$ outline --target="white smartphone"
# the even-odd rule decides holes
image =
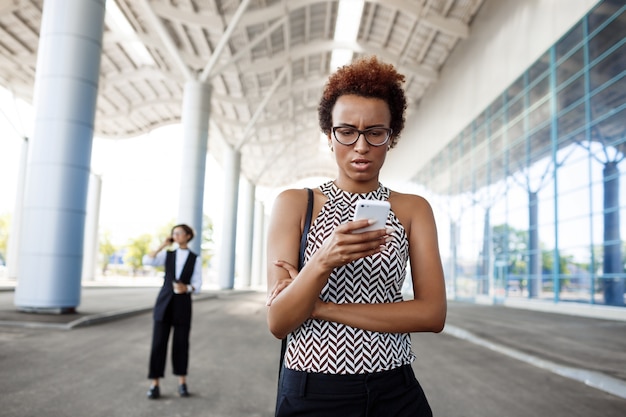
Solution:
[[[367,219],[371,219],[375,220],[375,223],[355,231],[358,233],[376,230],[383,229],[386,227],[386,223],[390,209],[390,204],[388,201],[376,200],[369,200],[361,199],[356,202],[355,213],[353,220]]]

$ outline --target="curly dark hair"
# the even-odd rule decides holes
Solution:
[[[369,98],[378,98],[383,100],[388,104],[391,115],[390,127],[393,131],[391,147],[396,145],[405,122],[405,113],[407,102],[403,87],[405,76],[397,72],[393,65],[381,62],[373,56],[358,59],[352,63],[339,68],[335,73],[331,74],[325,86],[318,108],[319,124],[322,132],[326,135],[330,134],[332,126],[332,111],[338,98],[343,95],[351,94]]]

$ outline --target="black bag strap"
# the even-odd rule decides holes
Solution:
[[[307,209],[304,226],[301,238],[300,244],[298,266],[298,271],[303,267],[304,259],[304,254],[306,247],[306,243],[308,232],[310,228],[312,218],[313,202],[313,192],[311,188],[306,188],[308,194],[308,198]],[[282,374],[283,365],[287,344],[287,339],[286,337],[281,340],[281,347],[279,367],[279,376],[278,380],[280,385],[280,378]]]
[[[300,245],[298,267],[298,271],[303,267],[304,259],[304,253],[306,249],[306,243],[308,232],[310,228],[312,218],[313,200],[313,192],[311,188],[307,188],[308,194],[308,202],[306,216],[303,231],[301,238]]]

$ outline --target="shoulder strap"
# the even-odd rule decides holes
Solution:
[[[304,252],[306,248],[306,240],[308,232],[310,228],[312,216],[313,202],[313,192],[311,188],[307,188],[308,199],[306,217],[301,239],[300,244],[298,267],[298,271],[302,268],[304,259]],[[279,367],[279,386],[280,384],[280,379],[282,375],[282,371],[284,359],[287,343],[287,338],[283,338],[281,341],[281,347]]]
[[[310,228],[312,218],[313,200],[313,192],[311,188],[307,188],[308,196],[308,202],[307,209],[303,231],[301,238],[300,245],[299,257],[298,266],[298,271],[303,267],[304,259],[304,254],[306,247],[306,243],[308,232]]]

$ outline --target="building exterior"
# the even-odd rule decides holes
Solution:
[[[626,227],[620,218],[626,215],[625,195],[626,109],[626,3],[621,0],[605,0],[594,5],[500,91],[494,94],[422,167],[411,180],[424,188],[439,215],[440,234],[447,243],[442,249],[450,295],[458,299],[505,301],[519,299],[544,300],[557,303],[573,302],[623,307],[626,276],[624,262]],[[506,55],[502,61],[494,62],[494,69],[507,64]],[[526,18],[532,22],[536,7]],[[526,31],[517,35],[533,39]],[[492,47],[488,41],[482,48]]]

